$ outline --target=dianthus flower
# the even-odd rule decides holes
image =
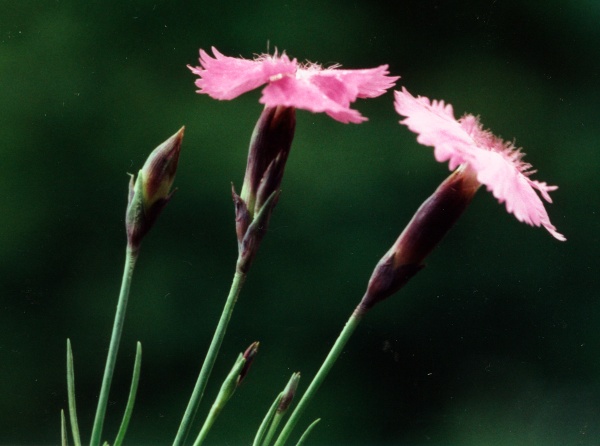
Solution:
[[[424,145],[434,147],[434,155],[437,161],[442,162],[449,161],[450,171],[463,164],[473,172],[479,183],[485,185],[500,203],[505,202],[507,211],[515,215],[518,220],[533,226],[543,226],[557,239],[562,241],[566,239],[551,222],[542,201],[536,191],[548,202],[552,202],[549,193],[558,187],[530,179],[530,175],[534,172],[531,165],[522,161],[524,154],[511,143],[502,140],[483,128],[477,116],[466,114],[457,121],[454,116],[452,105],[422,97],[414,97],[404,88],[395,92],[395,107],[397,112],[406,118],[399,122],[417,134],[417,141]]]
[[[253,60],[225,56],[213,47],[214,58],[204,51],[200,49],[199,67],[188,66],[193,73],[200,77],[195,82],[199,93],[207,94],[215,99],[229,100],[267,83],[259,102],[269,107],[282,106],[308,110],[315,113],[324,112],[334,119],[343,123],[359,123],[368,119],[349,107],[358,98],[373,98],[384,94],[387,89],[393,86],[398,77],[388,76],[388,65],[383,65],[370,69],[344,70],[337,67],[323,68],[319,65],[311,63],[301,64],[295,59],[290,59],[285,53],[272,55],[264,54],[257,57]]]

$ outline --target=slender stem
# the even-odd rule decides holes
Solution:
[[[97,408],[90,443],[91,446],[99,446],[101,441],[102,431],[108,401],[109,393],[117,356],[121,336],[123,328],[130,287],[133,273],[139,251],[127,247],[126,256],[123,276],[114,322],[106,364]]]
[[[271,424],[267,433],[263,441],[262,446],[269,446],[275,434],[280,423],[283,418],[284,414],[281,413],[277,411],[273,417]]]
[[[183,446],[203,395],[206,385],[214,364],[227,329],[228,324],[236,302],[245,280],[246,274],[236,270],[228,297],[223,310],[198,378],[174,441],[173,446]]]
[[[211,409],[210,412],[205,421],[198,436],[192,446],[201,446],[209,432],[217,418],[223,408],[223,406],[219,404],[214,404]]]
[[[313,380],[303,395],[288,421],[283,428],[274,446],[283,446],[288,438],[303,412],[322,383],[331,369],[335,362],[342,352],[350,337],[362,319],[364,313],[356,309],[348,320]]]

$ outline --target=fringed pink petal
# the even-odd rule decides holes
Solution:
[[[194,67],[188,66],[190,70],[200,78],[195,81],[199,93],[207,94],[216,99],[229,100],[267,83],[260,102],[272,107],[279,105],[304,109],[317,113],[322,112],[343,123],[359,123],[367,120],[359,112],[349,107],[358,98],[369,98],[379,96],[392,86],[398,78],[389,76],[387,64],[372,69],[352,70],[340,70],[334,67],[325,69],[315,63],[299,67],[296,59],[291,60],[285,55],[263,55],[254,60],[249,60],[225,56],[212,47],[213,56],[200,49],[200,66]]]
[[[452,106],[441,101],[432,101],[424,97],[413,97],[404,87],[401,92],[395,91],[395,100],[396,111],[405,118],[400,122],[417,134],[417,141],[421,144],[434,147],[435,159],[441,162],[449,161],[449,166],[451,170],[464,163],[476,173],[478,181],[488,189],[500,203],[504,203],[508,212],[514,214],[518,220],[533,226],[543,226],[557,239],[563,241],[567,239],[552,224],[542,201],[536,190],[546,201],[551,202],[549,192],[555,190],[557,186],[549,186],[545,183],[529,179],[532,166],[522,161],[523,153],[511,144],[504,141],[483,128],[476,117],[472,115],[465,115],[459,121],[454,118]]]
[[[304,109],[315,113],[324,112],[333,118],[343,123],[359,123],[366,120],[358,111],[349,108],[349,102],[346,91],[337,79],[333,78],[325,79],[315,76],[290,77],[286,76],[276,81],[271,83],[264,88],[260,102],[271,107],[279,105]]]
[[[320,71],[317,75],[320,77],[334,77],[344,84],[347,91],[350,92],[353,98],[349,101],[352,102],[358,98],[372,98],[377,97],[385,93],[387,89],[393,87],[399,78],[398,76],[389,76],[388,65],[383,65],[370,69],[365,69],[347,70],[331,68]]]
[[[486,187],[500,203],[505,203],[507,212],[512,213],[520,221],[533,226],[543,226],[556,238],[562,241],[566,240],[562,234],[558,233],[556,229],[551,223],[542,201],[534,189],[540,190],[537,186],[542,183],[533,182],[520,171],[519,166],[515,164],[501,152],[480,150],[472,153],[467,162],[471,168],[476,171],[478,181]],[[548,196],[548,190],[547,186],[542,194]]]
[[[465,154],[469,152],[469,148],[474,142],[455,119],[452,106],[441,101],[431,101],[425,97],[414,97],[403,87],[402,91],[395,91],[395,107],[397,112],[406,118],[399,122],[417,134],[417,141],[421,144],[434,147],[434,154],[437,161],[442,162],[449,161],[449,169],[453,170],[465,161]]]
[[[200,50],[200,67],[189,67],[192,72],[200,77],[195,83],[201,93],[207,94],[215,99],[229,100],[269,82],[272,78],[295,73],[297,64],[295,60],[290,60],[287,55],[262,56],[254,60],[250,60],[225,56],[213,47],[214,58],[203,50]]]

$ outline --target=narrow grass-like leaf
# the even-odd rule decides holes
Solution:
[[[307,428],[300,438],[296,446],[301,446],[306,440],[306,439],[311,432],[314,427],[320,420],[320,418],[312,422]]]
[[[142,355],[142,350],[141,343],[137,341],[136,354],[134,363],[134,367],[130,391],[122,422],[113,446],[120,446],[122,443],[126,433],[132,413],[134,406],[140,375]]]
[[[61,446],[68,446],[67,430],[66,421],[64,413],[64,410],[61,409]]]
[[[283,398],[283,392],[281,392],[276,398],[272,404],[260,425],[253,442],[253,446],[260,446],[271,422],[282,398]]]
[[[75,390],[74,372],[73,357],[70,340],[67,338],[67,376],[68,398],[69,413],[74,445],[77,446],[81,446],[81,441],[79,431],[76,411]]]

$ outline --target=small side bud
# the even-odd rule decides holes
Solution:
[[[476,177],[476,173],[463,164],[453,172],[420,207],[392,247],[381,259],[376,266],[369,281],[366,292],[355,312],[362,314],[371,308],[376,304],[392,295],[400,289],[418,272],[424,267],[423,261],[455,223],[463,212],[467,208],[480,185]]]
[[[277,413],[283,415],[289,408],[296,393],[300,378],[301,377],[300,372],[296,372],[292,374],[292,375],[282,394],[282,397],[277,408]]]
[[[156,148],[150,155],[135,179],[132,174],[130,179],[128,204],[126,214],[126,226],[129,248],[138,250],[143,238],[153,225],[161,212],[171,198],[174,191],[170,191],[174,181],[179,158],[184,130],[183,126],[179,131]]]
[[[239,386],[247,375],[255,357],[258,351],[258,348],[260,344],[259,342],[253,342],[246,350],[242,355],[245,360],[244,365],[238,376],[237,381],[237,385]]]
[[[222,384],[221,388],[213,407],[222,408],[233,395],[235,391],[247,374],[255,356],[258,350],[259,342],[255,342],[249,346],[243,354],[239,354],[232,368]]]

